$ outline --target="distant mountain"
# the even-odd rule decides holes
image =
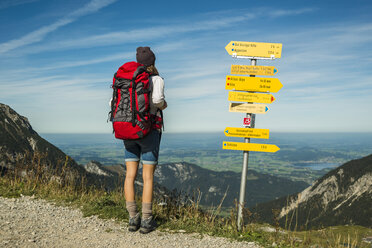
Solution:
[[[254,211],[260,216],[260,220],[264,222],[272,222],[274,218],[272,209],[277,209],[279,214],[279,221],[281,225],[293,228],[297,225],[298,228],[307,229],[307,228],[340,225],[360,225],[372,228],[372,154],[368,156],[360,159],[350,161],[339,167],[331,171],[313,183],[314,184],[301,192],[293,195],[288,198],[284,197],[277,200],[257,205]]]
[[[111,171],[106,167],[97,162],[92,161],[84,165],[77,164],[74,160],[59,149],[41,137],[34,131],[27,118],[20,115],[7,105],[0,103],[0,171],[2,175],[10,171],[18,172],[21,175],[28,171],[34,171],[41,169],[43,175],[51,175],[51,178],[60,178],[63,170],[70,179],[79,184],[83,178],[86,180],[87,184],[108,190],[114,189],[118,186],[122,186],[124,178],[122,173],[126,173],[122,165],[112,166],[116,169]],[[159,195],[170,194],[163,186],[155,184],[155,193],[159,193]],[[137,181],[137,187],[142,188],[141,182]]]
[[[201,204],[210,206],[213,204],[214,206],[218,205],[226,192],[226,197],[222,206],[233,206],[234,200],[239,198],[241,174],[229,171],[218,172],[202,168],[193,164],[183,162],[177,163],[159,164],[155,171],[155,181],[164,186],[170,190],[177,189],[193,196],[198,188],[201,193]],[[252,206],[256,204],[288,195],[308,187],[308,184],[304,182],[295,182],[290,180],[264,174],[249,170],[248,175],[246,193],[246,206]]]
[[[105,183],[109,182],[112,183],[116,186],[123,186],[126,172],[125,166],[121,164],[111,165],[103,165],[99,162],[95,161],[91,161],[86,164],[81,166],[89,173],[94,174],[98,176],[102,176]],[[158,196],[161,200],[173,194],[167,188],[157,182],[154,182],[154,194]],[[137,194],[142,194],[143,185],[142,174],[140,169],[138,172],[137,180],[136,178],[135,183],[137,190]]]

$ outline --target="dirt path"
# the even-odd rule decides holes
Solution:
[[[221,248],[228,247],[245,247],[254,248],[261,247],[252,242],[232,242],[228,239],[215,237],[205,236],[201,238],[199,234],[169,233],[164,233],[159,231],[155,231],[147,235],[143,235],[138,232],[134,233],[128,232],[126,223],[118,223],[113,220],[105,220],[99,219],[95,216],[84,218],[80,210],[66,207],[57,206],[44,200],[23,197],[10,199],[0,197],[0,247],[96,247],[159,247],[164,248],[169,247],[173,248],[196,247],[206,247],[210,248],[215,247]]]

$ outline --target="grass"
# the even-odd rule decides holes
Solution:
[[[224,217],[220,216],[221,206],[202,210],[199,204],[200,195],[196,193],[194,199],[184,203],[181,196],[176,194],[163,201],[155,197],[153,206],[154,216],[160,225],[159,230],[166,232],[175,232],[198,233],[204,235],[218,236],[240,241],[254,241],[265,247],[287,247],[359,247],[370,247],[370,244],[362,243],[362,238],[372,235],[372,229],[354,226],[331,227],[326,229],[301,232],[293,232],[281,229],[278,225],[271,226],[254,223],[254,219],[248,209],[244,209],[244,216],[249,223],[244,225],[239,232],[237,228],[237,208],[224,209]],[[113,191],[109,192],[86,185],[82,179],[79,185],[68,170],[67,161],[62,161],[58,168],[63,168],[57,175],[55,171],[47,170],[48,165],[40,165],[40,160],[33,157],[29,166],[23,161],[17,165],[15,171],[10,171],[0,178],[0,196],[7,197],[19,197],[23,195],[32,195],[38,198],[46,199],[61,205],[65,205],[80,208],[84,216],[96,215],[104,219],[114,219],[120,222],[128,222],[128,214],[125,208],[124,192],[120,187]],[[138,208],[140,208],[141,197],[137,197]]]
[[[359,226],[334,226],[318,230],[312,230],[304,232],[297,232],[296,236],[303,240],[305,244],[310,244],[315,243],[322,247],[333,247],[337,248],[346,247],[354,248],[359,247],[371,247],[371,244],[369,244],[362,242],[362,238],[372,235],[371,229]]]

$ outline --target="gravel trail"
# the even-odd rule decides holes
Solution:
[[[37,199],[27,196],[23,196],[19,198],[4,198],[0,197],[0,247],[90,247],[134,247],[138,248],[147,247],[175,248],[196,247],[216,247],[221,248],[238,247],[259,248],[260,246],[252,242],[239,242],[233,241],[223,238],[207,236],[202,237],[198,234],[172,233],[166,233],[158,231],[143,235],[138,232],[132,233],[127,231],[127,223],[119,223],[113,220],[103,220],[93,216],[84,218],[80,210],[67,207],[58,206],[44,200]]]

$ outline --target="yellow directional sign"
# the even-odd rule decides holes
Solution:
[[[275,102],[275,98],[272,94],[256,93],[241,92],[233,91],[229,91],[228,98],[229,101],[235,101],[248,102],[263,103],[267,103],[271,104],[274,100]]]
[[[225,89],[229,90],[233,90],[233,89],[237,90],[246,91],[270,92],[274,92],[275,93],[279,91],[282,87],[283,86],[279,80],[280,79],[274,78],[263,78],[257,77],[237,76],[233,76],[230,75],[226,76],[226,82]]]
[[[231,55],[244,56],[252,57],[256,57],[273,58],[271,57],[280,58],[281,56],[282,48],[282,44],[280,43],[271,43],[251,42],[231,41],[225,48],[227,52]]]
[[[274,66],[261,66],[241,65],[231,65],[231,74],[250,75],[256,75],[271,76],[275,75],[278,71]]]
[[[269,144],[264,144],[248,143],[232,142],[228,142],[224,141],[223,144],[223,149],[234,150],[252,151],[265,152],[276,152],[281,149],[275,145]]]
[[[241,128],[231,127],[227,127],[224,131],[225,135],[231,137],[235,137],[254,138],[269,139],[269,129],[265,129],[247,128]]]
[[[229,111],[232,112],[252,113],[259,114],[264,114],[270,109],[264,104],[257,104],[239,103],[230,103],[229,107]]]

